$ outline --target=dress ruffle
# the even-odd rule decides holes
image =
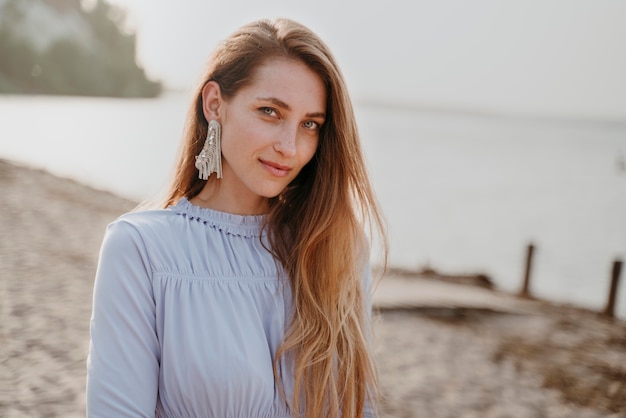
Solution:
[[[265,220],[265,215],[236,215],[207,208],[203,208],[192,204],[183,196],[176,205],[168,207],[177,214],[185,217],[191,221],[196,221],[231,235],[247,237],[259,237],[265,234],[262,230]]]

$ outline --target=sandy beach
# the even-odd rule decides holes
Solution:
[[[452,301],[426,303],[407,300],[395,303],[390,289],[441,289],[434,279],[387,277],[379,284],[379,293],[388,295],[387,304],[378,299],[375,326],[376,353],[383,393],[381,416],[395,418],[512,417],[626,417],[626,324],[583,309],[537,301],[528,301],[497,293],[466,305]],[[0,160],[0,186],[4,196],[0,210],[0,417],[80,417],[85,415],[85,364],[88,347],[92,289],[99,247],[107,223],[134,207],[136,203],[42,172]],[[468,286],[459,284],[445,289],[447,294],[469,295]]]

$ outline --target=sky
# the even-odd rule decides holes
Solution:
[[[626,121],[626,0],[414,0],[410,1],[332,0],[301,1],[201,0],[108,0],[128,10],[128,26],[138,33],[138,59],[150,75],[175,88],[190,89],[197,81],[204,65],[215,44],[243,24],[261,18],[289,17],[305,24],[323,38],[336,56],[355,100],[441,109],[463,110],[559,117]]]

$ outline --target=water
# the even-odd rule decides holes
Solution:
[[[487,273],[503,290],[516,291],[521,285],[526,244],[533,242],[536,247],[531,291],[540,296],[601,310],[605,303],[613,259],[626,260],[626,172],[619,168],[626,155],[626,124],[530,119],[417,111],[357,104],[357,114],[370,171],[390,228],[392,265],[414,268],[428,265],[447,273]],[[189,99],[183,94],[173,94],[157,99],[122,99],[0,96],[0,158],[14,159],[137,200],[155,196],[170,175]],[[626,280],[622,279],[617,302],[618,315],[626,319]]]

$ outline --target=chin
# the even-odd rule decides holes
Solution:
[[[256,195],[263,198],[272,199],[277,197],[281,195],[289,185],[292,182],[276,181],[268,181],[261,184],[258,183],[253,185],[250,185],[249,190],[253,191]]]
[[[278,191],[273,191],[265,193],[262,193],[261,196],[270,199],[275,198],[279,196],[282,192],[284,189],[284,188]]]
[[[267,187],[263,187],[259,188],[258,193],[258,195],[269,199],[274,198],[278,196],[284,191],[287,186],[288,185],[268,184]]]

